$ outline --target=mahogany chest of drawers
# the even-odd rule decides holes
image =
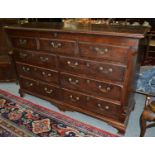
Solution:
[[[37,96],[49,101],[62,110],[68,110],[81,112],[91,116],[95,117],[104,121],[118,129],[119,132],[124,133],[126,128],[129,115],[134,106],[133,90],[135,85],[135,76],[139,66],[140,54],[143,50],[143,45],[146,32],[146,29],[141,27],[125,27],[97,25],[66,25],[54,23],[50,24],[43,23],[41,24],[32,23],[23,25],[11,26],[5,29],[12,45],[13,55],[16,65],[20,86],[19,92],[22,97],[24,93],[26,93]]]

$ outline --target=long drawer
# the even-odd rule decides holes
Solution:
[[[21,88],[32,93],[35,92],[33,93],[38,94],[42,96],[48,97],[53,99],[60,100],[61,91],[60,91],[59,87],[58,87],[44,83],[40,82],[30,79],[25,78],[21,78],[19,79],[21,87]]]
[[[116,100],[120,101],[123,87],[115,84],[104,82],[99,81],[86,78],[84,78],[74,75],[65,73],[61,73],[60,78],[62,87],[69,89],[75,90],[77,91],[86,93],[100,97],[113,99]]]
[[[63,99],[65,103],[75,107],[77,107],[85,109],[85,110],[93,112],[93,113],[102,115],[115,118],[118,117],[119,113],[121,110],[121,106],[112,102],[108,102],[108,101],[102,99],[96,98],[86,95],[82,93],[74,92],[76,91],[71,91],[67,89],[62,89]]]
[[[53,70],[49,70],[42,68],[41,68],[34,66],[29,65],[20,63],[17,63],[17,66],[18,74],[21,76],[29,77],[35,79],[47,82],[49,83],[58,84],[59,82],[58,72]]]
[[[80,56],[84,58],[89,58],[95,60],[99,60],[101,61],[108,60],[116,62],[119,62],[125,64],[127,63],[127,54],[129,47],[125,46],[119,46],[107,44],[101,44],[86,42],[79,42],[79,46]]]
[[[21,62],[27,63],[29,64],[36,65],[42,67],[46,67],[51,69],[55,69],[56,67],[56,56],[52,54],[48,54],[44,52],[34,51],[19,50],[15,50],[14,53],[14,57],[16,61]]]
[[[75,58],[64,57],[62,56],[61,55],[59,65],[59,69],[62,71],[69,72],[75,74],[84,74],[88,76],[89,77],[96,78],[102,80],[109,80],[121,82],[124,80],[125,70],[126,70],[126,66],[110,63],[104,63],[106,62],[100,63],[100,62],[84,60]]]

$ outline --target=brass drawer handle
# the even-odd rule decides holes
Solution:
[[[50,73],[42,72],[42,75],[44,76],[48,75],[46,76],[50,77],[53,75]]]
[[[86,65],[86,67],[90,68],[88,67],[90,67],[90,63],[87,62]]]
[[[71,95],[69,96],[71,101],[74,102],[76,102],[80,100],[80,98],[78,97],[73,98],[73,96]]]
[[[48,94],[54,93],[53,92],[53,90],[52,89],[48,90],[48,88],[44,88],[44,91]]]
[[[62,46],[63,45],[59,42],[52,42],[54,41],[50,42],[50,44],[53,48],[58,49],[56,48],[61,48]]]
[[[101,105],[101,104],[97,104],[97,105],[100,109]]]
[[[90,99],[90,97],[88,95],[86,98],[86,101],[89,101]]]
[[[49,77],[51,77],[51,74],[49,73],[46,75]]]
[[[90,84],[90,80],[87,79],[86,82],[88,84]]]
[[[72,81],[74,80],[71,78],[68,79],[68,80],[71,84],[75,85],[79,83],[79,80]]]
[[[27,42],[27,40],[25,39],[19,39],[18,42],[19,46],[23,46],[22,47],[26,46]]]
[[[67,61],[67,63],[70,67],[74,68],[78,66],[80,64],[78,62],[72,63],[71,61]]]
[[[100,85],[98,87],[100,91],[103,91],[101,92],[106,93],[110,91],[111,89],[109,86],[105,88],[101,88],[103,87]]]
[[[108,110],[111,108],[109,106],[105,106],[105,109]]]
[[[99,69],[102,73],[108,74],[113,72],[113,69],[111,68],[105,70],[104,67],[100,66]]]
[[[30,68],[26,67],[23,66],[22,69],[24,72],[29,72],[30,70]]]
[[[44,57],[40,57],[40,60],[43,62],[47,62],[49,59],[50,58]]]
[[[56,32],[54,32],[53,35],[55,38],[58,37],[58,33]]]
[[[20,58],[25,58],[29,55],[28,54],[24,53],[19,53]]]
[[[32,87],[33,85],[34,84],[30,82],[26,82],[26,86],[28,87]]]
[[[106,52],[107,54],[109,50],[107,49],[109,48],[103,48],[95,47],[93,48],[95,52],[97,52],[102,55],[106,54]]]
[[[102,104],[97,104],[97,108],[98,107],[103,110],[106,109],[104,110],[109,110],[111,108],[109,106],[105,106],[104,108],[100,105]]]

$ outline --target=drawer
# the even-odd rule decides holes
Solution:
[[[109,102],[105,100],[98,98],[91,97],[91,96],[76,92],[65,89],[63,89],[63,99],[65,103],[75,107],[81,108],[88,111],[105,116],[113,118],[118,118],[119,115],[121,111],[121,106],[119,104],[111,102]]]
[[[60,75],[60,78],[62,87],[75,90],[82,91],[86,91],[84,90],[85,88],[84,83],[84,79],[80,78],[80,77],[69,74],[63,73]]]
[[[74,92],[69,90],[63,89],[62,88],[63,92],[62,90],[63,94],[63,100],[65,103],[70,105],[73,106],[81,108],[85,108],[86,106],[86,96],[80,93]]]
[[[125,64],[127,63],[127,54],[129,47],[121,46],[117,46],[105,44],[97,44],[84,42],[80,42],[79,45],[80,56],[86,58],[88,58],[96,60],[108,60],[118,62]]]
[[[67,57],[60,57],[60,63],[59,67],[61,71],[69,72],[71,73],[78,74],[82,74],[92,78],[102,80],[106,80],[122,82],[124,79],[124,78],[126,67],[121,65],[109,63],[101,63],[94,61],[88,61],[80,59],[76,59]]]
[[[53,69],[57,68],[56,67],[56,56],[52,54],[43,53],[43,52],[34,51],[30,51],[20,50],[22,51],[18,50],[15,50],[14,52],[14,56],[16,60],[16,61],[28,63],[34,65],[40,66],[41,67],[45,67]]]
[[[72,58],[68,57],[60,56],[59,61],[59,68],[63,73],[63,71],[68,72],[74,73],[77,74],[84,74],[85,72],[86,61],[80,60],[81,59]]]
[[[76,42],[74,41],[70,41],[58,40],[54,39],[50,40],[44,39],[40,39],[40,48],[41,50],[45,50],[53,52],[58,54],[73,55],[74,55],[74,51],[76,50]]]
[[[31,80],[23,78],[19,78],[20,83],[20,87],[25,90],[32,92],[37,92],[38,86],[36,85],[38,85],[36,81]]]
[[[95,96],[97,96],[103,98],[107,98],[119,101],[121,100],[121,96],[123,89],[123,87],[118,85],[106,82],[103,82],[95,80],[89,79],[85,79],[84,81],[85,85],[85,88],[87,92]]]
[[[110,63],[101,63],[93,61],[87,61],[86,67],[85,68],[85,72],[88,76],[99,79],[100,80],[107,80],[114,81],[123,82],[124,80],[124,79],[126,68],[125,66],[118,65]]]
[[[13,47],[15,48],[28,49],[37,49],[37,47],[36,40],[32,38],[17,37],[13,37],[9,38],[11,39]]]
[[[51,83],[58,84],[58,73],[57,71],[42,69],[44,68],[40,68],[28,65],[17,63],[17,68],[19,75],[20,75],[28,77],[39,80],[49,82],[47,83]]]
[[[39,82],[37,93],[43,96],[58,100],[61,100],[61,95],[59,87],[57,87],[55,86],[42,83]]]
[[[62,87],[69,89],[70,89],[82,92],[87,93],[91,95],[92,95],[104,98],[108,98],[120,101],[121,97],[122,90],[123,88],[121,86],[114,84],[103,82],[86,78],[84,78],[74,75],[63,73],[60,75],[61,83]]]
[[[118,104],[117,104],[110,102],[106,101],[102,99],[91,97],[88,96],[87,99],[87,110],[88,110],[97,114],[101,114],[101,115],[113,118],[117,118],[121,112],[121,106]]]
[[[45,97],[49,97],[53,99],[57,99],[60,100],[60,89],[58,87],[50,85],[43,83],[37,81],[24,78],[20,78],[20,82],[21,88],[31,92],[33,93],[33,92],[40,95]]]

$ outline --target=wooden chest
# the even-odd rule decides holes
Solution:
[[[102,120],[113,126],[119,130],[119,132],[124,133],[126,128],[129,115],[134,106],[133,91],[135,84],[135,77],[137,70],[138,72],[140,56],[143,49],[144,38],[146,33],[146,29],[139,27],[125,27],[97,25],[66,25],[54,23],[52,24],[44,24],[46,23],[38,24],[34,23],[30,24],[21,25],[6,27],[6,31],[12,44],[13,52],[13,56],[15,60],[19,79],[21,96],[26,93],[40,97],[51,102],[56,105],[62,110],[78,111],[84,113]]]

